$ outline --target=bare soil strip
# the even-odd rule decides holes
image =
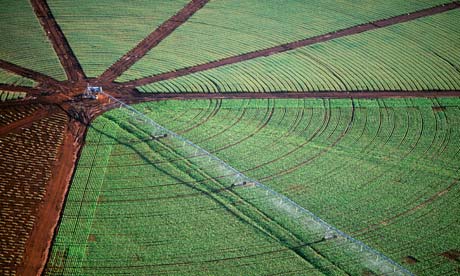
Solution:
[[[436,14],[448,11],[453,9],[460,8],[460,2],[451,2],[451,3],[417,11],[409,14],[405,14],[360,25],[313,37],[268,48],[261,50],[230,57],[215,61],[156,75],[122,83],[125,85],[130,86],[140,86],[164,80],[171,79],[190,74],[240,62],[260,57],[264,57],[285,52],[302,47],[311,45],[347,36],[361,33],[401,23]]]
[[[51,42],[56,53],[64,69],[68,79],[71,81],[78,81],[86,78],[85,74],[70,46],[61,29],[57,23],[48,5],[45,0],[30,0],[37,17],[45,31],[46,34]]]
[[[40,83],[56,84],[58,81],[51,77],[35,71],[22,67],[4,60],[0,59],[0,68],[4,69],[18,75],[34,80]]]
[[[46,193],[44,201],[39,207],[37,215],[38,219],[27,242],[24,257],[17,271],[17,275],[41,275],[44,269],[54,234],[57,228],[63,206],[73,172],[75,167],[78,154],[82,145],[83,137],[86,127],[78,122],[71,121],[67,128],[64,140],[60,148],[57,160],[53,167],[51,180],[46,187]]]
[[[134,48],[132,49],[123,56],[115,63],[106,70],[99,78],[100,81],[105,82],[111,82],[114,80],[144,56],[154,47],[160,43],[164,39],[168,36],[178,27],[188,20],[193,14],[204,6],[210,0],[192,0],[181,10],[162,24],[156,30],[151,33]]]
[[[0,137],[10,133],[20,128],[25,127],[33,123],[34,122],[44,118],[48,116],[53,113],[49,109],[41,108],[29,115],[19,120],[13,122],[2,127],[0,127]]]
[[[29,87],[12,85],[4,84],[0,84],[0,90],[3,90],[17,92],[25,92],[29,94],[27,95],[34,95],[38,96],[42,94],[43,91],[35,88]]]
[[[150,101],[173,100],[209,99],[293,99],[316,98],[335,98],[339,99],[364,98],[372,99],[383,98],[424,98],[447,97],[460,97],[460,90],[445,90],[443,91],[368,91],[346,92],[337,92],[333,91],[321,92],[296,92],[274,93],[170,93],[148,94],[133,94],[135,93],[116,95],[116,97],[123,101],[131,103],[137,103]]]

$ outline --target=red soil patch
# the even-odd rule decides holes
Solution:
[[[53,237],[60,218],[61,212],[69,185],[74,169],[79,151],[82,144],[81,142],[85,131],[85,126],[74,121],[69,123],[65,135],[64,140],[59,150],[57,161],[53,167],[51,180],[46,187],[46,193],[44,201],[39,207],[37,215],[38,219],[34,227],[31,235],[27,243],[23,259],[18,269],[18,275],[40,275],[44,268],[46,262]]]
[[[2,136],[11,133],[16,130],[26,127],[35,122],[50,115],[52,113],[47,109],[38,109],[38,110],[31,114],[31,115],[21,119],[13,122],[7,125],[0,128],[0,136]]]
[[[460,261],[460,251],[458,250],[450,250],[440,254],[444,257],[450,260],[455,261]]]
[[[418,261],[415,257],[411,256],[407,256],[403,258],[403,262],[407,264],[411,264],[410,265],[417,263]]]
[[[88,239],[89,242],[96,242],[97,240],[96,235],[94,234],[89,234]]]
[[[377,275],[377,274],[369,270],[365,270],[360,274],[363,276],[373,276]]]

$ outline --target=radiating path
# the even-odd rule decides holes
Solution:
[[[28,95],[39,96],[42,94],[42,90],[34,88],[23,86],[12,85],[6,84],[0,84],[0,90],[3,90],[17,92],[26,92]]]
[[[321,35],[264,49],[230,57],[215,61],[173,71],[161,74],[138,79],[124,83],[125,85],[134,86],[140,86],[164,80],[172,79],[190,74],[244,61],[260,57],[265,57],[303,47],[343,37],[361,33],[405,22],[455,9],[460,7],[459,2],[453,2],[448,4],[421,10],[413,13],[405,14],[360,25]]]
[[[106,70],[99,78],[100,81],[105,82],[110,82],[114,80],[133,65],[144,56],[153,48],[159,44],[164,39],[168,36],[177,28],[189,19],[194,14],[206,4],[210,0],[193,0],[176,14],[166,21],[150,34],[135,47],[128,52],[115,63]]]
[[[48,5],[45,0],[31,0],[31,3],[38,18],[41,24],[44,29],[46,34],[51,42],[56,53],[64,69],[68,79],[71,81],[78,81],[86,78],[85,74],[81,66],[73,52],[67,40],[60,27],[56,21]]]
[[[57,80],[51,77],[46,75],[27,68],[22,67],[18,65],[14,64],[2,59],[0,59],[0,68],[4,69],[18,75],[34,80],[40,83],[45,83],[54,84],[58,82]]]
[[[0,137],[12,132],[13,131],[22,128],[24,128],[31,124],[48,116],[56,112],[51,111],[47,109],[39,109],[25,117],[12,123],[5,125],[7,126],[0,127]]]
[[[309,92],[275,93],[176,93],[178,94],[170,93],[148,94],[135,95],[131,94],[119,94],[124,101],[135,102],[170,100],[201,99],[255,99],[259,98],[264,99],[291,99],[314,98],[371,98],[375,99],[382,98],[423,98],[446,97],[460,97],[460,90],[451,90],[449,91],[380,91],[342,92]]]

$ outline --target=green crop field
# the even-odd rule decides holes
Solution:
[[[164,21],[176,13],[187,4],[188,0],[170,0],[152,1],[146,0],[131,2],[106,0],[97,2],[86,0],[81,1],[63,0],[52,0],[48,2],[52,11],[87,75],[91,77],[96,77],[142,40]]]
[[[444,0],[430,1],[371,1],[367,0],[355,1],[343,1],[338,5],[337,1],[330,0],[322,1],[303,1],[297,0],[284,4],[254,0],[245,1],[211,1],[145,57],[122,76],[118,81],[124,81],[174,70],[228,57],[310,37],[369,22],[415,11],[449,2]]]
[[[28,0],[16,0],[14,1],[1,1],[0,18],[0,58],[16,64],[51,76],[57,79],[62,80],[67,79],[58,59],[54,52],[51,44],[47,39],[45,34]]]
[[[380,250],[401,264],[407,256],[414,256],[419,262],[406,266],[417,274],[440,275],[458,272],[459,264],[444,257],[442,253],[456,249],[460,243],[458,216],[460,209],[457,198],[460,194],[459,179],[459,122],[460,103],[459,99],[417,100],[394,100],[300,100],[260,100],[211,102],[207,101],[162,103],[154,105],[152,117],[160,123],[185,136],[252,177],[265,183],[291,198],[334,225]]]
[[[252,219],[242,214],[238,208],[228,203],[224,198],[233,196],[230,192],[220,195],[212,192],[213,181],[196,183],[203,176],[202,172],[189,168],[185,171],[177,164],[168,160],[176,155],[166,146],[158,142],[138,140],[141,134],[134,126],[123,123],[117,110],[99,118],[92,124],[71,188],[47,270],[48,275],[84,275],[121,274],[154,275],[162,274],[245,275],[260,273],[292,273],[309,275],[322,274],[307,261],[269,234]]]
[[[338,228],[372,246],[417,274],[430,275],[456,274],[460,268],[457,262],[446,257],[447,251],[459,249],[459,183],[460,99],[319,100],[226,100],[176,101],[140,104],[135,107],[163,125],[195,142],[246,174],[294,200]],[[241,203],[241,198],[230,190],[221,191],[217,178],[207,179],[205,169],[198,169],[165,142],[141,139],[145,134],[121,115],[122,111],[114,110],[98,118],[91,127],[71,188],[47,270],[49,274],[75,274],[96,275],[117,273],[154,274],[188,274],[238,275],[274,273],[313,274],[319,273],[340,275],[348,270],[341,265],[353,263],[353,255],[340,261],[317,258],[310,250],[327,250],[326,245],[304,246],[300,251],[292,249],[303,242],[293,238],[298,226],[280,228],[280,218],[270,217],[266,211]]]
[[[294,50],[269,57],[263,57],[190,75],[143,86],[139,89],[144,92],[246,92],[321,91],[392,90],[412,91],[423,90],[454,90],[460,88],[460,50],[458,46],[460,39],[460,29],[458,25],[460,18],[460,11],[455,10],[361,34],[346,37]],[[158,66],[158,63],[152,62],[152,66]]]

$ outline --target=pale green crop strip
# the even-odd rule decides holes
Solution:
[[[20,86],[34,87],[36,84],[33,80],[14,74],[2,69],[0,69],[0,83],[3,84],[10,84]]]
[[[74,202],[81,202],[77,210],[74,209],[64,208],[63,221],[59,227],[59,231],[60,235],[57,236],[54,247],[54,253],[51,262],[59,266],[61,261],[60,259],[62,255],[67,255],[64,274],[81,274],[81,267],[85,259],[86,243],[91,229],[97,201],[104,179],[112,148],[111,139],[108,139],[104,134],[100,134],[94,137],[87,136],[87,143],[96,142],[96,148],[90,151],[87,147],[83,152],[79,164],[85,164],[89,161],[90,167],[82,167],[78,165],[72,184],[71,191],[81,191],[80,193],[70,192],[65,204],[71,204]],[[113,127],[109,122],[102,122],[102,129]],[[99,127],[99,123],[93,127]],[[102,146],[98,144],[105,142]]]
[[[50,0],[48,3],[55,17],[85,72],[90,77],[97,77],[126,53],[162,23],[182,8],[189,1],[185,0],[152,1],[148,0],[142,0],[134,2],[104,0],[96,2],[85,0],[78,1],[68,0]]]

